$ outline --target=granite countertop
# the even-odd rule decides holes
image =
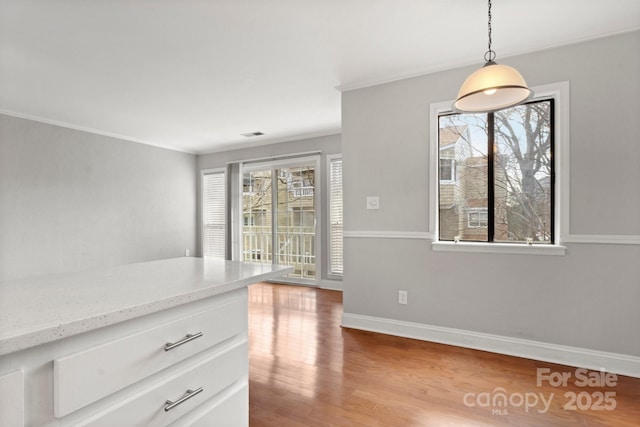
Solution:
[[[264,280],[272,279],[292,271],[291,267],[266,264],[254,264],[206,258],[183,257],[171,259],[132,264],[83,272],[45,276],[0,282],[0,356],[56,340],[230,291]]]

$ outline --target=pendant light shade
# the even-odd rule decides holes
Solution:
[[[458,112],[488,112],[495,111],[522,103],[531,97],[533,93],[528,87],[522,75],[515,68],[489,61],[484,66],[469,76],[462,85],[453,107]]]
[[[475,113],[496,111],[523,103],[533,95],[533,91],[530,90],[521,74],[513,68],[505,65],[497,64],[494,60],[496,55],[492,48],[491,0],[488,0],[488,50],[485,54],[485,62],[484,66],[469,76],[464,82],[453,105],[453,109],[459,112]]]

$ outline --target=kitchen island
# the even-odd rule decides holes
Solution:
[[[5,426],[145,426],[248,425],[247,285],[274,278],[293,271],[290,267],[185,257],[82,272],[0,282],[0,425]]]

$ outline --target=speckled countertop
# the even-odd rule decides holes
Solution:
[[[46,276],[0,282],[0,356],[63,338],[233,290],[264,280],[271,279],[293,271],[290,267],[265,264],[251,264],[223,260],[184,257],[171,259],[140,263],[77,273]]]

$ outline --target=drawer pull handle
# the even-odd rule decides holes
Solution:
[[[167,412],[184,402],[198,394],[202,392],[204,388],[200,387],[195,390],[187,389],[186,394],[179,399],[174,402],[170,400],[166,400],[165,404],[164,411]]]
[[[203,336],[203,332],[199,332],[195,334],[188,334],[182,339],[174,343],[169,342],[165,344],[164,351],[168,351],[179,346],[196,339]]]

